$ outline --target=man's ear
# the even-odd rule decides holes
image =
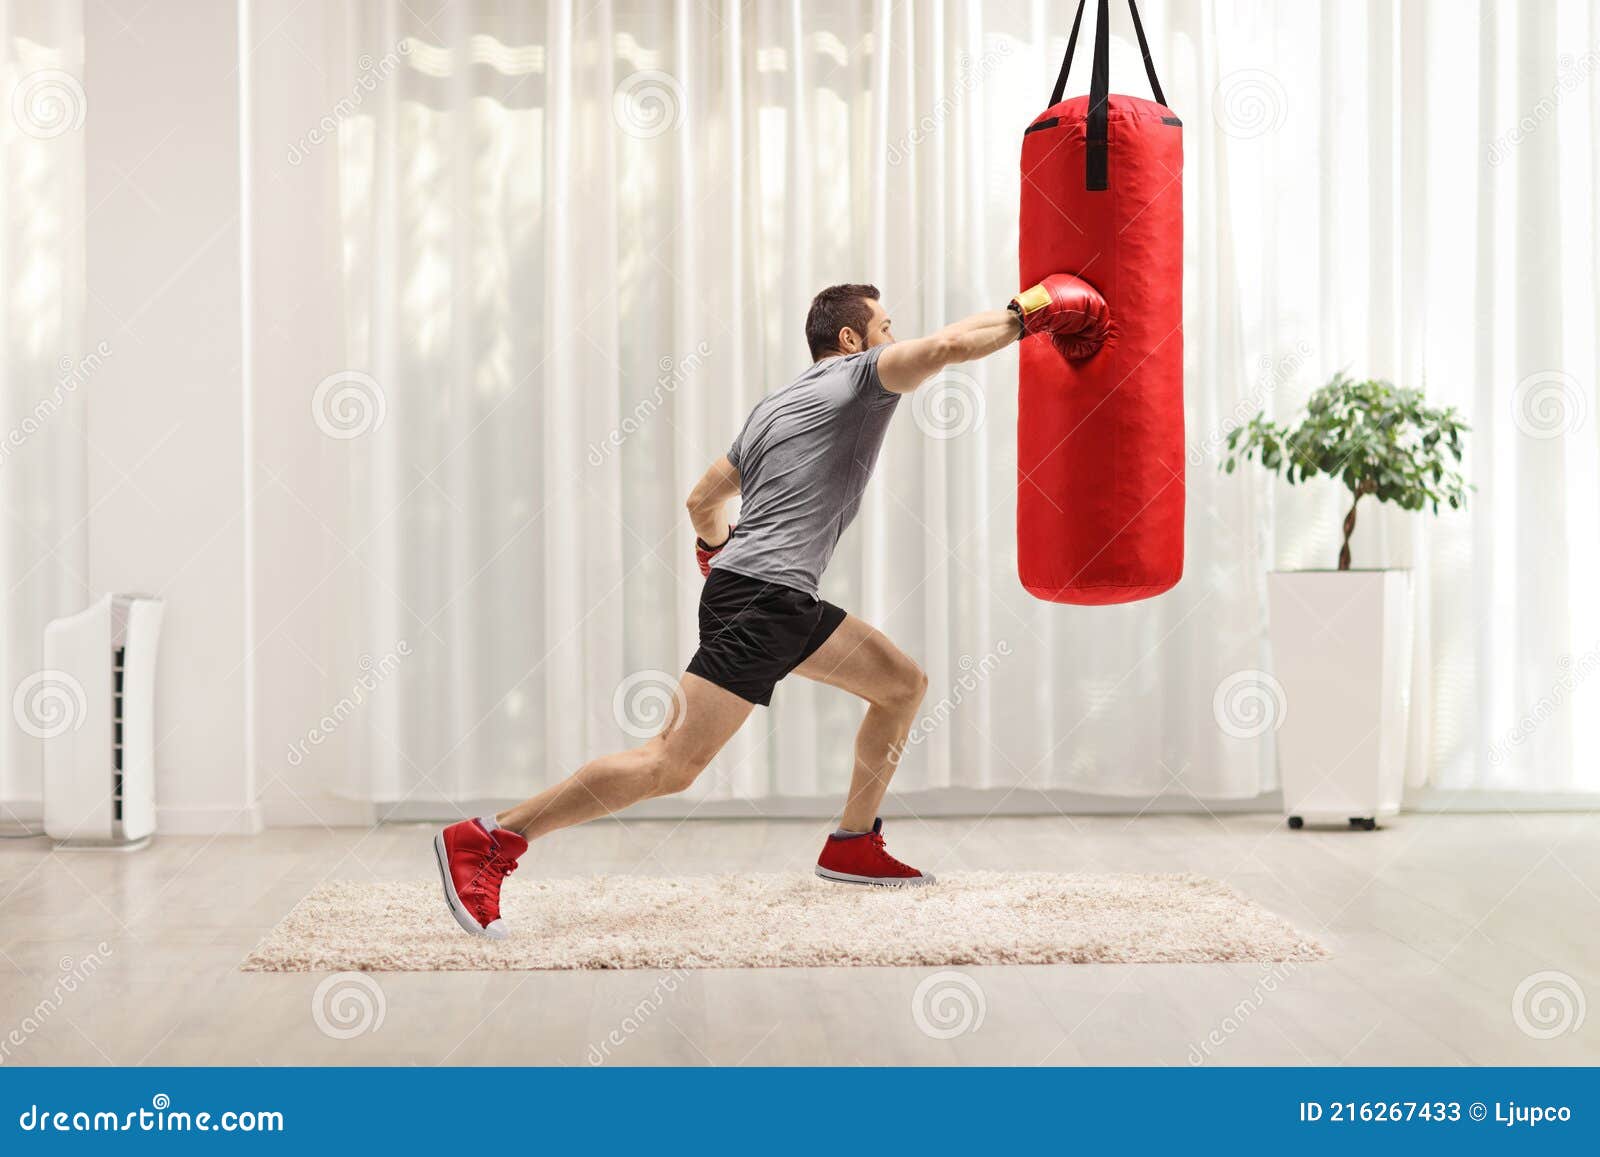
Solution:
[[[838,348],[847,354],[859,352],[859,348],[864,348],[859,337],[852,328],[847,326],[840,329],[838,337]],[[852,347],[846,338],[853,338],[856,342],[856,347]]]

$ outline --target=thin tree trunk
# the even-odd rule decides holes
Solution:
[[[1356,525],[1357,506],[1361,497],[1366,493],[1366,489],[1358,489],[1343,523],[1343,541],[1339,555],[1338,570],[1343,571],[1349,571],[1351,561],[1350,540]]]

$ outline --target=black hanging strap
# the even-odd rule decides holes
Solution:
[[[1148,80],[1156,103],[1164,106],[1167,104],[1155,70],[1150,50],[1135,1],[1129,0],[1130,11],[1137,39],[1141,52]]]
[[[1108,189],[1108,108],[1109,86],[1109,27],[1108,0],[1098,0],[1097,23],[1086,132],[1086,152],[1085,189],[1093,191]]]
[[[1066,82],[1074,54],[1086,0],[1079,0],[1066,51],[1050,101],[1050,108],[1059,103],[1064,95]]]
[[[1157,76],[1147,40],[1137,8],[1135,0],[1129,0],[1130,12],[1151,90],[1156,102],[1166,106],[1166,101]],[[1060,103],[1065,93],[1065,86],[1073,59],[1086,0],[1079,0],[1067,47],[1050,100],[1050,106]]]
[[[1103,190],[1108,187],[1109,9],[1107,0],[1097,0],[1097,21],[1086,130],[1086,189]],[[1146,72],[1155,101],[1163,106],[1166,102],[1155,69],[1135,0],[1129,0],[1129,7]],[[1066,51],[1051,98],[1052,107],[1062,100],[1075,51],[1086,0],[1079,1]]]

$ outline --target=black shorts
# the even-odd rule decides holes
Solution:
[[[714,567],[705,583],[699,606],[699,647],[686,670],[752,703],[768,706],[774,686],[822,645],[846,617],[845,610],[792,588]]]

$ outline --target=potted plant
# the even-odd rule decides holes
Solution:
[[[1278,749],[1285,812],[1293,829],[1301,827],[1305,818],[1334,819],[1371,831],[1380,817],[1398,813],[1403,789],[1412,637],[1409,570],[1352,568],[1351,541],[1361,501],[1368,496],[1413,512],[1463,508],[1470,488],[1459,471],[1465,425],[1453,407],[1429,407],[1420,391],[1398,388],[1382,380],[1353,380],[1341,372],[1309,396],[1304,419],[1292,429],[1273,422],[1262,412],[1228,433],[1222,469],[1231,474],[1242,461],[1255,461],[1295,485],[1326,477],[1342,484],[1350,496],[1336,569],[1271,572],[1268,582],[1272,673],[1282,688]]]

